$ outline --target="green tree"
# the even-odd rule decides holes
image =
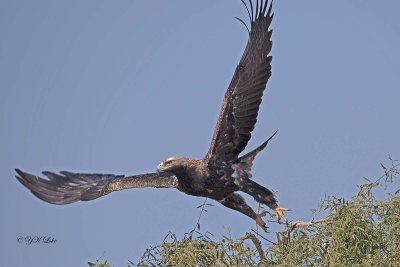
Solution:
[[[279,233],[279,242],[266,248],[268,266],[277,266],[400,266],[400,199],[399,190],[393,192],[393,179],[400,174],[399,163],[390,158],[390,168],[381,164],[385,174],[374,182],[364,178],[367,182],[358,186],[358,193],[349,200],[336,197],[327,197],[320,205],[318,212],[327,214],[326,219],[314,221],[309,223],[295,222],[286,227],[285,231]],[[377,198],[376,193],[380,189],[384,192],[382,199]]]

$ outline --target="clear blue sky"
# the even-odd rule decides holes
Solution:
[[[36,199],[13,178],[15,166],[38,175],[43,170],[132,174],[153,171],[161,160],[173,155],[201,158],[208,148],[222,98],[247,41],[246,30],[233,16],[247,17],[239,0],[176,1],[32,0],[1,0],[0,7],[0,167],[2,190],[0,196],[1,266],[84,266],[87,261],[102,255],[117,266],[126,266],[128,259],[136,261],[146,248],[160,241],[170,230],[180,235],[191,230],[197,219],[202,198],[191,197],[174,190],[141,189],[118,192],[95,201],[64,206],[53,206]],[[381,174],[378,162],[385,161],[387,154],[400,159],[399,139],[400,61],[400,2],[396,0],[376,1],[368,0],[306,1],[275,1],[273,63],[273,74],[264,97],[257,125],[248,148],[256,147],[278,129],[278,135],[255,162],[254,179],[276,192],[280,205],[294,209],[288,215],[290,219],[311,219],[310,212],[327,193],[350,197],[363,176],[375,177]],[[246,217],[216,203],[201,220],[202,229],[218,235],[229,226],[233,237],[240,237],[255,224]],[[48,235],[56,238],[59,243],[51,245],[38,244],[29,246],[16,243],[17,236]],[[254,208],[257,204],[248,198]]]

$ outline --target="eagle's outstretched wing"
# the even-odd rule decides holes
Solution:
[[[246,146],[251,137],[251,133],[255,126],[257,119],[258,111],[262,100],[262,96],[268,80],[271,75],[271,62],[272,58],[269,54],[272,48],[272,42],[271,40],[272,30],[269,29],[274,15],[271,13],[272,1],[267,11],[268,1],[259,0],[254,10],[252,0],[249,0],[250,11],[244,0],[241,1],[246,7],[249,14],[251,27],[249,31],[249,39],[246,47],[239,64],[236,69],[232,80],[225,94],[219,117],[217,123],[210,148],[205,158],[206,161],[213,166],[220,166],[223,162],[227,163],[235,161]],[[242,19],[238,19],[243,23]]]
[[[125,177],[124,175],[102,174],[90,174],[74,173],[63,171],[58,174],[50,172],[42,172],[49,179],[44,179],[22,171],[16,168],[17,173],[16,178],[38,198],[49,203],[60,205],[72,203],[78,201],[89,201],[108,194],[115,191],[131,188],[153,187],[158,188],[175,188],[179,185],[176,178],[173,174],[165,173],[151,173]]]

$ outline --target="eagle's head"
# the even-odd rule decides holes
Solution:
[[[186,167],[188,160],[189,159],[178,157],[171,157],[162,162],[157,166],[157,170],[161,172],[165,172],[164,171],[173,173],[181,171]]]

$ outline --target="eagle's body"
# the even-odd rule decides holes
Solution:
[[[220,113],[208,153],[200,160],[176,157],[169,158],[158,165],[157,172],[126,177],[109,174],[84,174],[61,171],[61,175],[50,172],[42,172],[49,179],[43,179],[21,171],[17,169],[17,179],[40,199],[53,204],[67,204],[81,200],[85,201],[94,199],[122,189],[146,187],[171,188],[176,188],[180,191],[189,195],[207,197],[214,199],[229,208],[234,209],[256,220],[259,225],[266,226],[261,219],[236,191],[241,191],[252,196],[259,202],[268,206],[275,211],[278,216],[284,218],[282,211],[287,210],[279,208],[272,192],[266,188],[251,180],[251,170],[255,156],[267,146],[268,142],[275,134],[259,147],[244,156],[240,156],[249,141],[257,120],[258,111],[267,82],[271,74],[271,62],[272,58],[269,54],[272,46],[270,27],[273,15],[271,11],[272,3],[267,11],[267,1],[257,0],[255,9],[252,2],[248,0],[249,6],[242,0],[247,10],[250,20],[249,38],[246,48],[224,97]]]

